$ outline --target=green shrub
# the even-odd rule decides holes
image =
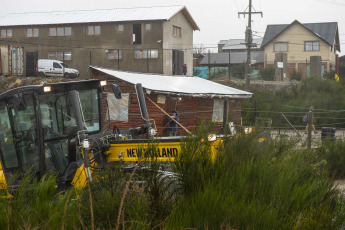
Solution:
[[[336,72],[333,70],[326,72],[323,74],[323,77],[324,79],[335,80],[335,76]]]
[[[226,67],[211,67],[209,71],[210,77],[209,75],[209,79],[212,79],[218,76],[228,76],[228,68]]]
[[[188,196],[183,196],[171,213],[166,225],[166,229],[182,229],[186,228],[205,229],[219,229],[226,225],[236,229],[340,229],[343,225],[345,218],[343,211],[344,204],[338,191],[333,188],[332,181],[320,165],[316,152],[307,150],[297,151],[293,150],[294,142],[277,141],[273,140],[264,146],[256,141],[260,136],[259,134],[243,135],[239,138],[224,141],[224,149],[214,162],[212,167],[212,160],[206,157],[201,161],[206,169],[213,168],[211,174],[202,167],[196,167],[196,170],[184,179],[191,182],[193,178],[202,178],[202,180],[198,179],[193,183],[194,188]],[[180,159],[185,168],[192,167],[191,161]],[[195,156],[195,152],[182,152],[186,155]],[[185,174],[185,178],[190,174]]]
[[[231,77],[234,77],[240,79],[245,79],[245,64],[239,64],[241,65],[237,65],[231,66],[230,73],[231,71]]]
[[[323,143],[322,147],[318,149],[318,155],[324,159],[325,159],[325,164],[331,176],[335,177],[333,178],[341,179],[345,178],[345,156],[344,154],[345,142],[341,140],[333,141],[329,141],[330,140],[323,142]]]
[[[274,81],[275,77],[275,68],[273,67],[269,67],[271,68],[264,68],[260,69],[260,74],[262,79],[268,81]]]
[[[290,77],[290,81],[291,80],[301,81],[302,77],[302,74],[299,72],[295,70],[291,73]]]
[[[21,184],[17,190],[13,194],[13,198],[8,199],[0,198],[0,217],[1,229],[60,229],[62,225],[62,221],[64,213],[64,206],[67,199],[67,194],[62,193],[57,190],[56,181],[56,177],[48,174],[43,177],[40,181],[37,181],[31,173],[27,173],[21,180]],[[76,206],[75,203],[70,203],[68,210],[68,215],[64,222],[65,227],[69,229],[80,226],[77,220],[77,216],[73,214],[76,210]]]

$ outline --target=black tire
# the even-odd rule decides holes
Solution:
[[[69,78],[69,74],[67,73],[65,73],[64,76],[65,78]]]

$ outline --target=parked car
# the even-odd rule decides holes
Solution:
[[[75,69],[69,68],[66,64],[61,61],[57,60],[43,59],[39,59],[38,62],[37,68],[37,72],[38,76],[45,77],[43,76],[57,77],[61,77],[72,78],[79,77],[79,71]]]

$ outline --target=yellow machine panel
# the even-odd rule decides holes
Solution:
[[[165,142],[153,143],[149,145],[148,143],[132,143],[112,144],[109,150],[104,154],[108,156],[107,157],[108,162],[117,161],[134,161],[132,162],[138,161],[140,156],[142,156],[141,161],[174,161],[176,156],[177,158],[181,152],[181,141],[177,141],[175,142]],[[220,138],[215,141],[211,142],[212,153],[215,154],[219,146],[222,142]]]

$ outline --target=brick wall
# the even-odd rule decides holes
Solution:
[[[306,78],[306,67],[311,65],[309,64],[311,63],[298,63],[297,66],[298,64],[298,69],[297,71],[301,73],[302,77],[302,78]],[[309,71],[308,74],[309,76]]]
[[[240,125],[241,117],[241,113],[242,103],[241,99],[229,99],[228,102],[228,115],[231,121],[235,123],[236,125]]]

